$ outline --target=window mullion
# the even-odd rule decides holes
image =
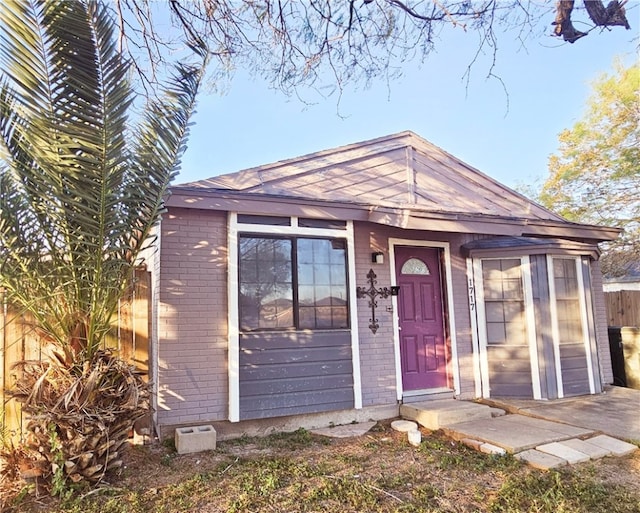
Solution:
[[[293,323],[296,330],[300,329],[299,316],[299,294],[298,287],[299,289],[298,270],[298,238],[292,237],[291,251],[292,273],[292,293]]]

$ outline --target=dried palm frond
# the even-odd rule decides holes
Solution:
[[[97,351],[92,360],[83,366],[79,374],[77,368],[62,365],[56,360],[49,362],[22,362],[16,366],[18,377],[12,396],[22,404],[22,411],[29,416],[27,426],[30,436],[27,441],[27,446],[37,452],[45,463],[44,477],[50,476],[59,469],[73,482],[82,481],[99,482],[109,470],[122,466],[122,450],[135,421],[147,414],[149,410],[149,386],[133,368],[108,350]]]

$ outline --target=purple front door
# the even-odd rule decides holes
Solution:
[[[444,331],[442,289],[440,274],[439,250],[434,248],[406,247],[396,247],[395,255],[396,263],[396,282],[400,287],[398,299],[399,310],[400,348],[403,388],[408,391],[448,387],[447,370],[447,355]]]

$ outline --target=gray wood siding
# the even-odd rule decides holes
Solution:
[[[245,420],[354,408],[353,375],[350,332],[346,330],[307,332],[265,332],[240,334],[240,419]]]
[[[558,397],[553,340],[552,319],[550,309],[550,296],[546,255],[530,255],[532,287],[536,325],[536,330],[538,354],[538,359],[541,390],[541,396],[550,399],[554,399]]]
[[[584,345],[582,343],[564,344],[560,343],[560,360],[561,364],[564,393],[565,397],[571,396],[588,394],[590,393],[587,364]]]
[[[489,370],[490,393],[492,397],[508,397],[529,398],[533,397],[533,390],[531,372],[531,367],[528,346],[514,346],[504,347],[488,346],[487,351]]]

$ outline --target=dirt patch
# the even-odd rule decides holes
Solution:
[[[640,500],[640,451],[625,458],[607,458],[566,468],[558,472],[544,472],[533,469],[510,457],[489,456],[472,450],[438,432],[423,431],[423,443],[418,447],[410,446],[405,434],[393,431],[387,423],[379,423],[369,433],[356,438],[336,439],[315,435],[302,430],[289,434],[221,442],[216,451],[178,455],[169,444],[129,448],[120,474],[112,477],[109,488],[82,499],[48,501],[27,496],[9,511],[24,513],[28,511],[101,513],[194,512],[206,513],[255,511],[294,512],[391,512],[468,513],[510,511],[554,512],[559,511],[637,513]]]

